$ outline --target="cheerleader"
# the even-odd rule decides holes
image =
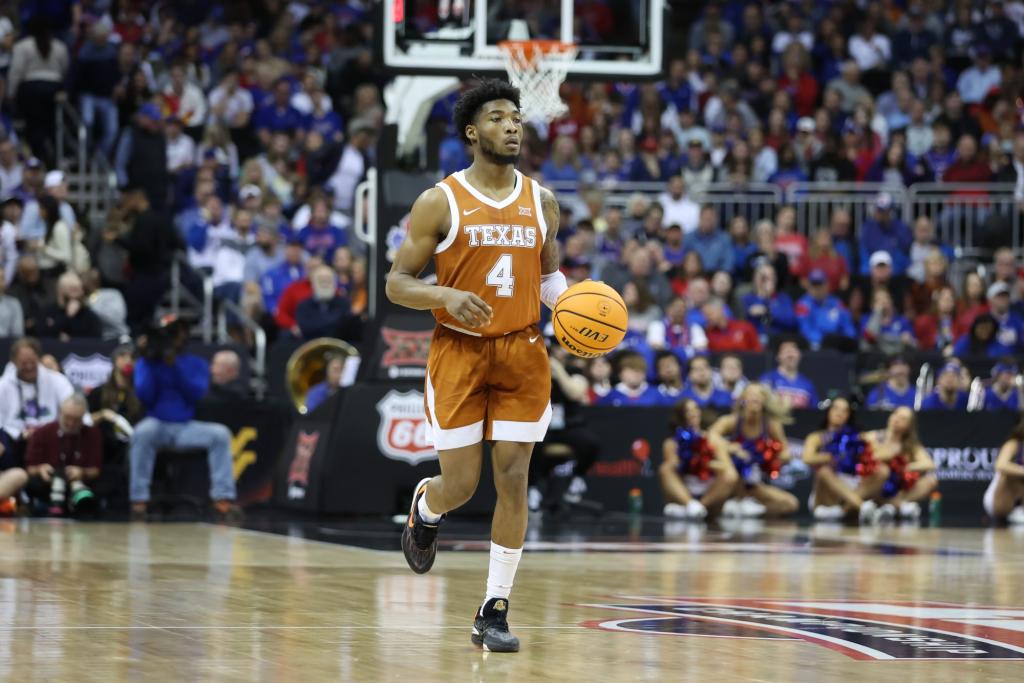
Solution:
[[[892,518],[898,513],[900,517],[909,520],[918,520],[921,513],[920,503],[928,498],[938,487],[938,479],[934,473],[935,465],[927,451],[920,443],[917,432],[916,415],[909,407],[899,407],[889,417],[886,429],[865,433],[865,439],[870,445],[875,460],[888,466],[890,472],[883,485],[880,496],[884,503],[879,510],[880,518]]]
[[[702,410],[695,400],[686,398],[673,405],[670,425],[674,434],[663,441],[663,460],[658,472],[665,500],[664,516],[676,518],[704,519],[710,511],[714,513],[730,497],[738,481],[738,476],[729,456],[727,444],[722,438],[702,432]]]
[[[984,495],[983,503],[986,513],[994,519],[1006,519],[1011,525],[1024,524],[1024,508],[1021,504],[1024,499],[1024,419],[1021,420],[1000,450],[995,463],[995,474]]]
[[[781,466],[791,458],[782,423],[789,421],[788,411],[762,383],[752,383],[746,387],[735,405],[733,412],[718,419],[709,430],[709,434],[728,440],[731,457],[740,479],[733,492],[734,496],[723,504],[723,515],[756,517],[766,514],[776,516],[792,515],[799,509],[799,503],[794,495],[768,483],[777,476]]]
[[[816,519],[823,521],[840,521],[849,511],[858,510],[860,524],[872,523],[888,514],[892,507],[882,514],[873,499],[880,494],[889,474],[889,467],[879,463],[873,458],[870,444],[863,439],[854,425],[853,407],[847,398],[836,398],[829,403],[821,430],[812,433],[805,439],[803,457],[805,463],[816,470],[812,492],[808,502]]]

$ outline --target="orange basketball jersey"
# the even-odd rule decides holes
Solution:
[[[509,197],[499,201],[488,198],[469,184],[462,170],[437,184],[448,198],[452,226],[434,251],[438,285],[475,293],[493,308],[493,320],[486,327],[467,330],[443,308],[432,310],[438,323],[473,335],[496,337],[523,329],[538,322],[540,314],[541,253],[546,236],[546,227],[541,208],[540,185],[515,170],[516,184]]]

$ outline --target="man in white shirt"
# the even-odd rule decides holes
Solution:
[[[7,197],[22,184],[23,164],[19,161],[17,148],[11,138],[0,141],[0,197]]]
[[[166,121],[165,129],[166,145],[167,168],[170,173],[175,174],[192,166],[195,161],[195,144],[192,138],[184,133],[181,120],[171,115]]]
[[[960,75],[957,82],[957,90],[965,104],[976,104],[982,102],[992,88],[1002,86],[1001,70],[992,63],[991,48],[985,44],[980,44],[974,48],[974,65],[963,71]]]
[[[866,71],[878,68],[885,68],[891,57],[891,42],[887,36],[877,32],[873,21],[869,20],[864,22],[859,32],[850,38],[848,49],[851,57],[862,71]]]
[[[350,126],[350,139],[344,150],[334,173],[326,184],[333,194],[334,200],[334,207],[348,215],[352,213],[356,186],[362,181],[369,163],[368,156],[374,137],[375,128],[370,120],[356,118]]]
[[[0,456],[8,463],[20,466],[28,438],[36,428],[57,419],[61,403],[75,392],[70,381],[63,374],[48,369],[40,363],[42,351],[38,340],[25,337],[17,340],[11,347],[11,360],[0,377]]]
[[[680,226],[685,235],[697,229],[699,217],[700,206],[686,195],[686,184],[680,175],[674,175],[668,181],[667,190],[658,196],[658,202],[664,210],[663,225],[667,226],[675,224]]]
[[[216,122],[228,128],[242,128],[248,125],[254,106],[252,95],[247,89],[239,87],[237,71],[227,71],[220,84],[211,91],[209,98],[209,102],[211,118]]]
[[[42,191],[58,200],[60,219],[73,229],[77,225],[77,220],[74,210],[67,201],[69,193],[64,172],[59,170],[51,170],[45,176]],[[45,239],[46,227],[39,212],[38,200],[32,199],[25,204],[19,228],[19,239],[28,240],[41,240]]]

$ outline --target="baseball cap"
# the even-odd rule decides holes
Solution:
[[[1018,366],[1012,362],[1007,361],[1005,362],[998,362],[993,365],[991,373],[992,377],[996,377],[999,373],[1009,373],[1014,375],[1018,374],[1019,370]]]
[[[988,300],[1000,295],[1009,295],[1010,291],[1008,286],[1005,282],[997,281],[992,284],[988,287],[986,295]]]
[[[243,201],[253,198],[262,198],[262,192],[260,188],[253,184],[247,184],[240,189],[239,194],[239,199]]]
[[[869,264],[871,268],[881,265],[892,266],[892,259],[890,255],[887,251],[879,250],[872,253],[869,260]]]
[[[43,167],[42,161],[35,157],[31,157],[25,162],[25,167],[31,169],[39,169]]]
[[[797,131],[802,132],[806,132],[810,133],[815,131],[815,121],[810,117],[805,116],[798,119],[796,126]]]
[[[893,197],[887,192],[880,192],[875,200],[875,207],[881,210],[888,210],[892,208],[893,204]]]
[[[959,375],[961,367],[959,364],[950,362],[952,363],[947,363],[940,368],[938,375],[945,374],[949,372]]]
[[[827,281],[827,277],[824,271],[820,269],[812,269],[808,275],[808,281],[813,284],[822,284]]]
[[[64,183],[65,179],[64,172],[59,170],[52,170],[45,175],[44,182],[44,188],[49,189],[54,188]]]
[[[687,145],[691,147],[697,146],[703,148],[704,144],[703,140],[699,137],[694,136],[689,139]]]

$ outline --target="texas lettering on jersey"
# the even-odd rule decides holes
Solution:
[[[536,228],[519,225],[504,225],[465,225],[463,231],[469,238],[469,247],[476,247],[481,246],[518,247],[532,249],[536,246],[537,241],[536,234]]]

